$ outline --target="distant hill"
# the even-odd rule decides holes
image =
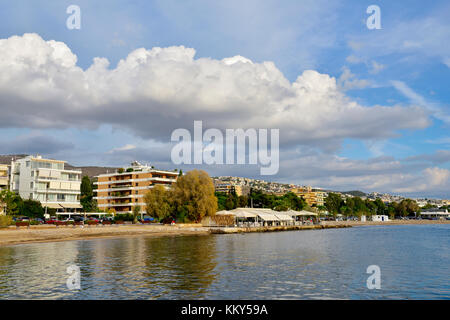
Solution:
[[[119,168],[109,167],[90,166],[86,166],[76,167],[66,163],[65,168],[71,170],[81,170],[82,172],[82,176],[88,176],[92,178],[101,174],[110,173],[116,172],[115,171]]]
[[[71,164],[66,163],[65,168],[69,170],[81,170],[82,172],[82,176],[88,175],[91,178],[98,175],[116,171],[119,168],[111,167],[88,166],[82,166],[78,167],[70,165]],[[18,159],[28,156],[25,154],[14,154],[12,155],[0,155],[0,164],[11,164],[11,160],[14,159]]]
[[[367,194],[361,191],[355,190],[351,191],[346,191],[341,193],[346,194],[348,194],[354,196],[360,197],[364,197],[368,195]]]
[[[15,159],[19,159],[28,156],[25,154],[15,154],[11,155],[0,155],[0,164],[6,164],[10,165],[13,158]]]

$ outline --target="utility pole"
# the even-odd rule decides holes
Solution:
[[[44,217],[48,216],[47,215],[48,203],[48,191],[49,185],[50,184],[46,183],[46,202],[45,211],[45,215]]]

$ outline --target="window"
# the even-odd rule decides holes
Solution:
[[[30,182],[30,187],[32,190],[34,185],[33,182]]]

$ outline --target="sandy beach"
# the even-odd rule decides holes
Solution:
[[[0,229],[0,246],[4,246],[24,243],[39,242],[48,242],[74,240],[92,239],[97,238],[110,238],[140,236],[168,236],[209,234],[209,229],[203,227],[199,224],[182,224],[174,226],[166,225],[125,225],[72,227],[72,226],[67,227],[63,226],[58,227],[51,225],[31,226],[30,228],[22,227],[18,228],[12,227]]]
[[[31,226],[30,228],[23,227],[17,228],[12,226],[8,228],[4,228],[0,229],[0,246],[5,246],[24,243],[45,242],[65,241],[70,240],[82,240],[100,238],[111,238],[141,236],[167,236],[190,235],[206,235],[212,233],[263,232],[271,231],[296,230],[304,230],[321,229],[321,226],[306,226],[293,228],[283,227],[267,227],[260,230],[245,230],[245,228],[228,228],[227,232],[211,232],[210,228],[204,227],[200,224],[179,224],[174,226],[168,225],[127,225],[68,227],[63,226],[59,227],[52,225]],[[450,224],[450,221],[444,220],[396,220],[384,222],[375,222],[369,221],[365,222],[355,221],[329,221],[321,222],[321,225],[326,228],[335,228],[377,225],[401,225],[446,224]]]

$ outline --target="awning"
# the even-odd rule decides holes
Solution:
[[[256,218],[256,213],[255,215],[252,211],[251,213],[251,209],[242,208],[238,208],[227,212],[237,217],[238,218]]]
[[[290,210],[285,212],[291,216],[317,216],[318,214],[314,212],[306,211],[305,210],[299,211]]]
[[[274,215],[272,214],[260,212],[257,214],[262,220],[267,221],[280,221],[280,219]]]
[[[277,214],[273,214],[278,218],[280,219],[278,220],[285,221],[293,221],[294,219],[290,216],[286,214],[275,213]]]
[[[82,208],[81,204],[69,204],[63,203],[65,204],[60,204],[63,208],[70,209],[80,209]]]
[[[234,213],[226,210],[223,210],[216,212],[216,215],[234,215]]]
[[[44,204],[41,206],[53,209],[60,209],[63,207],[59,205],[61,204],[55,203],[46,203],[48,204]]]

